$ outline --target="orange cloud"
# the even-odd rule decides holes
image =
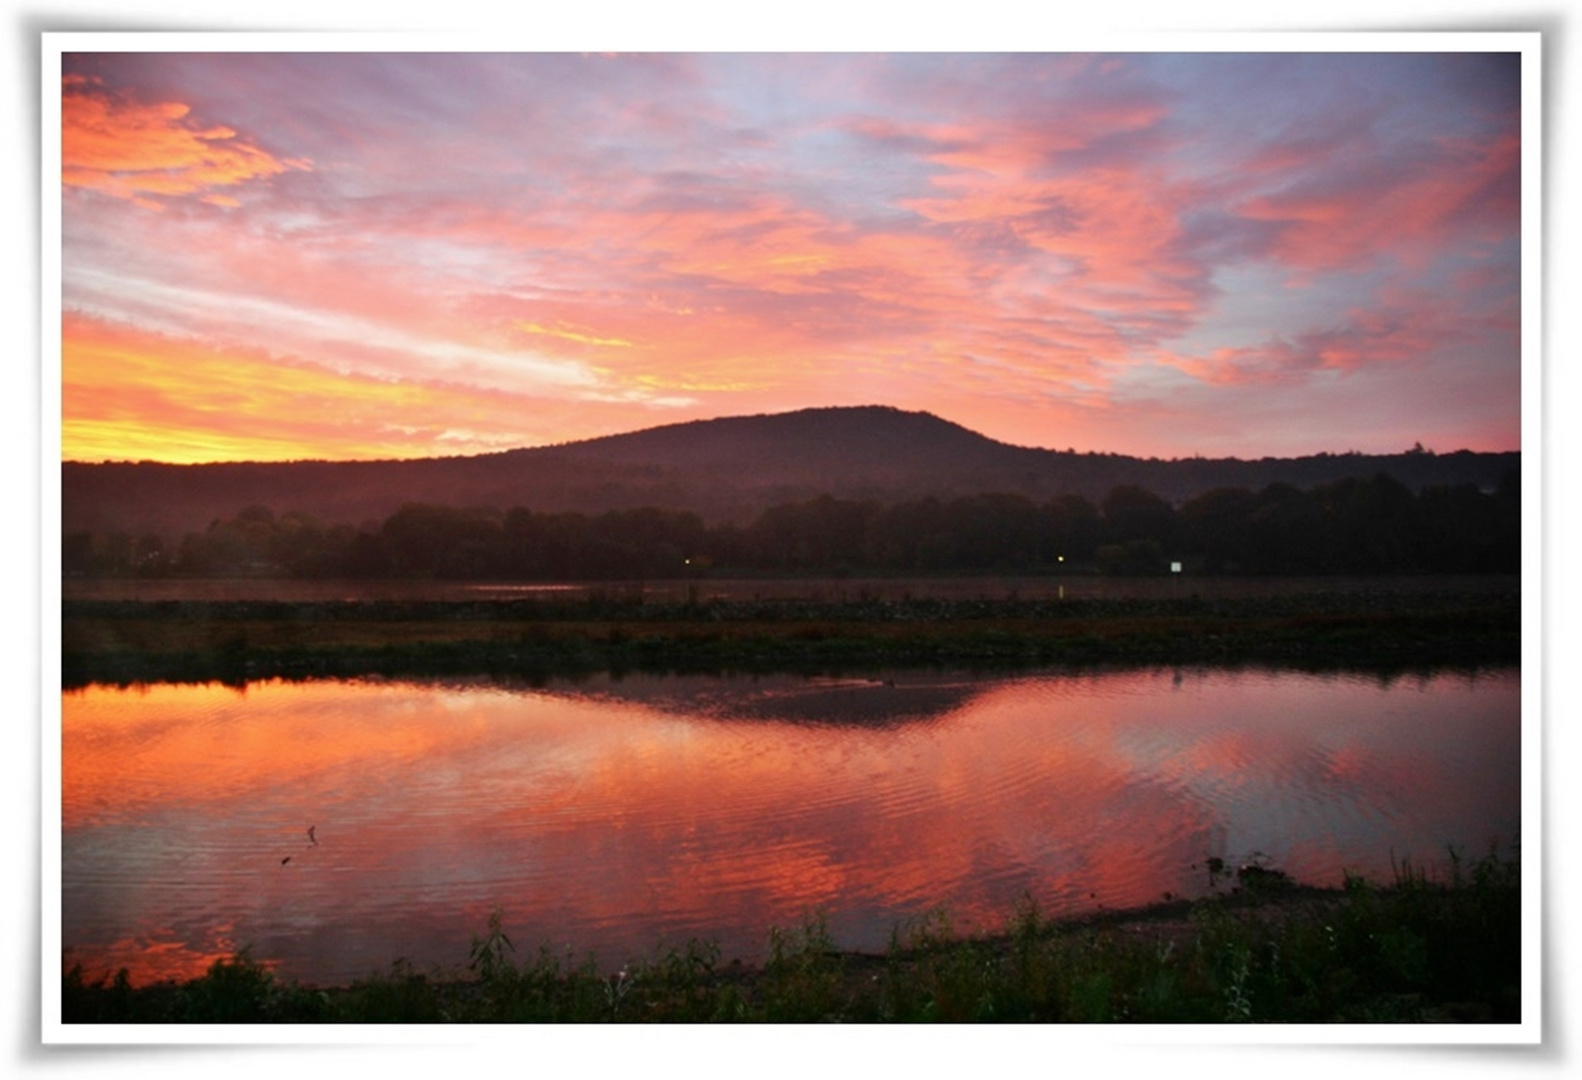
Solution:
[[[389,380],[339,373],[317,365],[114,326],[79,316],[67,316],[62,329],[62,457],[67,460],[150,459],[179,463],[225,460],[279,461],[329,457],[352,460],[474,452],[520,445],[532,437],[519,426],[525,402],[521,396],[443,383]]]
[[[564,328],[546,327],[533,323],[517,323],[515,328],[526,334],[549,336],[577,343],[606,347],[629,348],[634,347],[632,342],[619,338],[600,337]]]
[[[90,189],[157,208],[159,203],[145,197],[205,194],[206,200],[220,206],[237,206],[236,199],[212,191],[296,169],[310,169],[307,161],[280,159],[240,138],[234,130],[220,125],[204,126],[192,122],[190,106],[177,102],[143,103],[109,93],[97,81],[79,76],[65,76],[62,89],[62,181],[68,186]]]

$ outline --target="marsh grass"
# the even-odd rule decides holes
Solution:
[[[541,676],[607,670],[697,671],[834,669],[868,666],[958,664],[1269,663],[1393,670],[1434,665],[1509,664],[1520,660],[1520,603],[1517,594],[1465,594],[1447,582],[1442,589],[1407,594],[1314,592],[1259,596],[1060,600],[1020,596],[878,598],[867,593],[764,600],[741,597],[691,602],[644,600],[643,596],[592,591],[586,599],[480,602],[65,601],[62,608],[62,681],[66,688],[102,683],[385,675],[485,674]]]
[[[89,982],[78,965],[63,976],[63,1019],[68,1023],[660,1023],[985,1022],[1209,1024],[1270,1023],[1517,1023],[1521,1013],[1520,862],[1494,853],[1469,864],[1453,850],[1448,880],[1436,881],[1418,867],[1399,862],[1392,882],[1377,885],[1349,875],[1340,889],[1304,889],[1273,873],[1223,895],[1073,921],[1047,919],[1027,898],[995,935],[962,936],[942,910],[896,928],[883,955],[841,951],[817,913],[796,926],[771,928],[763,965],[721,964],[719,947],[701,939],[659,949],[612,972],[594,958],[540,951],[519,960],[497,910],[472,945],[466,973],[419,972],[406,962],[345,988],[317,989],[280,981],[244,949],[193,981],[133,988],[124,972]]]

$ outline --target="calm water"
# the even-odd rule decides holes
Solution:
[[[650,602],[776,599],[835,601],[865,599],[897,600],[910,597],[954,600],[999,599],[1164,599],[1197,596],[1210,599],[1314,593],[1337,595],[1414,595],[1447,591],[1491,595],[1520,595],[1520,580],[1515,576],[1433,575],[1305,578],[1162,576],[1136,578],[1082,575],[1033,577],[992,575],[967,577],[703,579],[692,581],[610,582],[566,584],[416,580],[370,581],[224,578],[116,579],[68,578],[61,583],[63,600],[158,601],[162,600],[315,602],[338,601],[468,601],[506,599],[581,600],[593,593],[626,600],[639,596]]]
[[[365,976],[402,957],[421,969],[459,967],[496,906],[523,960],[543,944],[612,966],[695,935],[719,941],[726,956],[761,957],[768,927],[793,925],[818,908],[841,945],[882,950],[895,924],[946,906],[958,928],[999,926],[1027,893],[1048,913],[1070,913],[1208,892],[1207,856],[1238,862],[1261,854],[1300,880],[1332,886],[1348,870],[1388,882],[1393,857],[1433,866],[1453,843],[1475,856],[1520,839],[1520,677],[1516,670],[1381,681],[1376,677],[1166,669],[1116,673],[982,678],[905,674],[869,679],[624,677],[528,688],[487,683],[325,682],[83,689],[63,695],[63,943],[89,972],[127,966],[135,982],[194,975],[243,944],[287,977],[325,984]]]

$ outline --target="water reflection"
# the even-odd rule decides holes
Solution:
[[[420,968],[464,962],[470,940],[497,905],[518,947],[594,950],[609,964],[697,934],[719,940],[727,955],[759,956],[765,930],[821,908],[842,944],[882,949],[895,922],[947,904],[959,926],[1002,919],[1025,891],[1054,913],[1204,891],[1203,859],[1264,853],[1298,878],[1333,885],[1345,869],[1387,880],[1392,857],[1432,862],[1454,843],[1476,853],[1519,832],[1519,675],[1514,671],[1404,679],[1168,669],[999,679],[905,674],[869,679],[604,677],[534,689],[485,683],[314,682],[76,690],[63,696],[63,941],[88,970],[129,966],[135,981],[200,973],[212,958],[243,945],[303,981],[348,981],[404,957]]]
[[[671,715],[719,719],[754,720],[825,726],[882,727],[932,723],[959,710],[989,689],[991,684],[965,676],[933,676],[910,673],[869,678],[849,677],[748,676],[727,680],[711,676],[591,680],[579,690],[588,700],[642,704]]]

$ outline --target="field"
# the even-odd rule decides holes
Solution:
[[[591,671],[849,670],[872,666],[1124,664],[1250,664],[1397,669],[1442,665],[1514,664],[1520,661],[1520,587],[1516,578],[1117,580],[971,579],[693,581],[609,587],[474,586],[400,582],[394,587],[266,582],[183,583],[182,598],[133,598],[69,586],[62,608],[62,680],[67,687],[89,683],[451,674],[543,676]]]

